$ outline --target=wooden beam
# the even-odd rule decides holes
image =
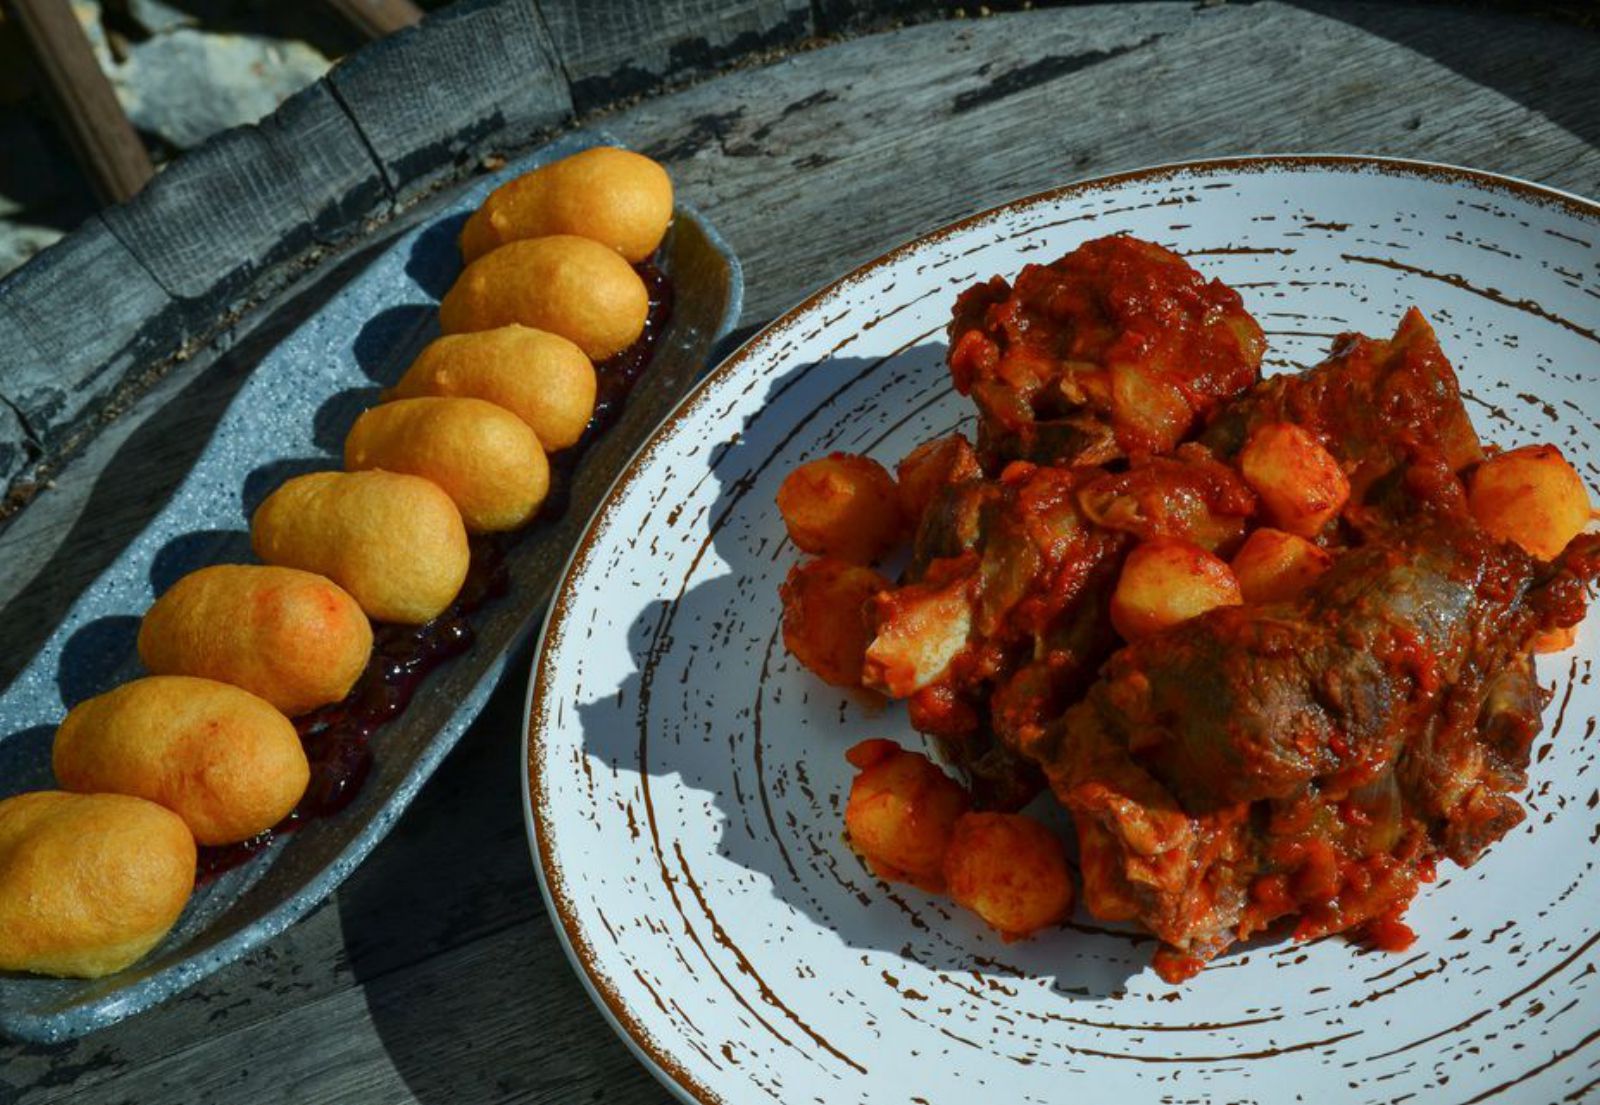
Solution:
[[[337,12],[363,34],[372,39],[378,39],[420,22],[425,12],[410,0],[324,0],[327,6]]]
[[[67,0],[6,0],[11,15],[21,31],[44,81],[61,126],[97,193],[104,202],[122,202],[132,197],[155,173],[149,155],[121,106]]]

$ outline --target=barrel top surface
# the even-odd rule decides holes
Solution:
[[[52,455],[27,503],[0,523],[0,687],[10,682],[86,585],[120,552],[182,479],[249,369],[401,232],[446,200],[483,159],[530,148],[564,125],[596,125],[665,163],[677,188],[729,241],[745,268],[743,338],[829,280],[920,233],[1009,199],[1084,178],[1166,162],[1249,153],[1367,153],[1470,166],[1600,197],[1600,36],[1583,27],[1466,7],[1265,1],[1251,4],[1119,3],[876,25],[858,13],[919,7],[830,0],[691,0],[584,5],[512,0],[472,0],[435,17],[443,32],[403,32],[358,55],[270,120],[197,150],[203,172],[99,217],[22,284],[0,284],[0,489]],[[328,902],[267,946],[151,1012],[61,1047],[0,1044],[0,1102],[106,1101],[666,1102],[670,1097],[608,1027],[570,967],[540,899],[522,828],[519,749],[527,656],[517,656],[482,716],[383,844]],[[216,199],[266,194],[287,213],[280,225],[240,214],[220,237],[178,225],[197,188]],[[85,348],[116,385],[62,386],[60,364]],[[137,332],[92,327],[89,307],[139,317]],[[404,110],[379,107],[400,86],[430,89]],[[459,119],[445,139],[419,119],[427,111]],[[115,293],[90,305],[102,277]],[[485,89],[484,70],[510,82]]]

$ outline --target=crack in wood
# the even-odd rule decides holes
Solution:
[[[1052,55],[1002,73],[983,87],[958,94],[953,102],[952,114],[961,114],[1004,99],[1033,87],[1120,57],[1150,46],[1164,37],[1164,33],[1154,33],[1136,43],[1068,55]]]
[[[395,183],[391,179],[389,170],[375,148],[361,121],[351,109],[344,96],[334,83],[323,78],[321,82],[328,92],[335,106],[351,123],[364,151],[376,168],[378,182],[382,185],[392,210],[398,202],[398,195]]]

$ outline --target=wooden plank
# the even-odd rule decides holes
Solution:
[[[1600,81],[1600,35],[1600,7],[1590,4],[1586,28],[1515,16],[1516,4],[1496,4],[1501,10],[1476,14],[1470,37],[1464,37],[1459,19],[1424,5],[1329,3],[1321,0],[1304,3],[1322,17],[1349,25],[1396,46],[1413,51],[1461,75],[1475,85],[1500,90],[1593,146],[1600,145],[1600,117],[1594,110],[1593,90]],[[1579,191],[1591,196],[1600,195],[1600,173],[1593,173]],[[1552,7],[1539,9],[1545,17],[1558,14]],[[1578,16],[1579,6],[1564,10],[1569,17]]]
[[[0,487],[21,472],[34,454],[35,448],[17,411],[9,402],[0,398]]]
[[[378,39],[420,22],[425,13],[410,0],[325,0],[326,4],[368,38]]]
[[[13,318],[43,352],[31,358],[23,344],[0,365],[0,398],[9,399],[50,448],[98,410],[131,371],[175,352],[192,334],[212,327],[248,287],[253,295],[267,295],[291,274],[272,269],[312,245],[346,238],[371,217],[392,209],[382,174],[356,127],[325,85],[317,84],[291,98],[259,125],[228,130],[176,161],[128,204],[112,207],[0,284],[0,317]],[[82,292],[104,281],[106,301],[94,302]],[[13,474],[0,464],[0,487]]]
[[[93,414],[124,378],[181,345],[188,332],[181,307],[99,217],[95,215],[75,232],[45,250],[0,283],[0,308],[27,337],[39,356],[0,361],[0,394],[10,400],[44,448],[54,448]]]
[[[792,305],[798,294],[926,229],[1011,198],[1071,180],[1160,162],[1252,151],[1362,151],[1470,164],[1592,193],[1600,176],[1600,154],[1573,129],[1551,122],[1555,103],[1568,115],[1600,121],[1600,83],[1591,78],[1597,36],[1548,24],[1430,10],[1451,34],[1477,43],[1503,92],[1340,20],[1276,3],[1193,9],[1189,5],[1153,3],[1080,7],[921,26],[861,39],[648,101],[606,122],[623,139],[667,160],[681,191],[713,215],[746,262],[748,319],[768,318]],[[1538,74],[1525,61],[1539,56]]]
[[[7,5],[30,50],[63,131],[101,200],[111,203],[128,199],[141,189],[154,173],[148,153],[129,121],[99,64],[71,6],[63,0],[7,0]]]
[[[570,119],[573,105],[532,0],[469,0],[431,15],[424,23],[373,44],[335,66],[327,79],[383,168],[390,191],[402,199],[413,196],[460,163],[471,160],[494,145],[526,142]]]
[[[814,33],[809,0],[596,0],[586,3],[538,0],[538,6],[569,80],[574,104],[579,113],[657,88],[668,81],[706,73],[742,55],[794,42]]]
[[[994,202],[1069,179],[1175,158],[1249,150],[1360,149],[1478,164],[1590,193],[1600,190],[1600,152],[1585,134],[1600,122],[1600,93],[1589,76],[1596,39],[1568,29],[1432,9],[1443,30],[1482,51],[1481,82],[1423,49],[1314,12],[1268,3],[1195,12],[1188,4],[1101,5],[934,26],[852,41],[758,70],[736,73],[605,119],[624,139],[668,156],[679,192],[731,237],[748,269],[748,323],[787,307],[817,283],[921,230]],[[667,1100],[622,1050],[596,1010],[559,996],[573,982],[554,933],[535,917],[516,795],[516,713],[509,706],[472,732],[401,824],[334,901],[262,952],[164,1008],[46,1056],[0,1046],[0,1099],[47,1100],[275,1100],[355,1100]],[[247,370],[249,349],[185,386],[186,365],[132,413],[151,428],[117,449],[90,454],[17,521],[32,528],[0,530],[0,599],[30,587],[16,557],[58,540],[41,577],[83,580],[75,565],[114,554],[181,471],[183,452],[170,438],[203,434],[229,374]],[[0,609],[0,632],[8,645],[32,618]],[[82,518],[56,538],[47,525],[64,517]],[[482,1024],[476,1039],[438,1021]]]
[[[9,396],[4,380],[0,378],[0,490],[39,454],[39,446],[22,415],[20,407]],[[0,363],[10,366],[5,375],[15,379],[47,377],[50,372],[32,341],[9,311],[5,299],[0,297],[0,349],[3,353]]]
[[[282,1017],[271,1032],[243,1029],[217,1034],[171,1056],[70,1095],[28,1092],[15,1105],[70,1099],[79,1103],[184,1102],[188,1105],[288,1105],[384,1102],[476,1103],[662,1105],[674,1100],[600,1021],[580,983],[566,963],[544,956],[529,924],[454,948],[410,971],[375,978],[362,990],[351,989],[310,1001]]]
[[[933,5],[917,0],[813,0],[818,34],[829,35],[862,31],[904,20],[927,20],[947,13],[953,5]],[[995,7],[1020,6],[1014,3],[1010,5],[995,4]],[[973,4],[971,10],[975,13],[981,5]]]
[[[310,220],[310,233],[319,243],[337,242],[359,231],[367,218],[389,213],[391,198],[380,168],[359,130],[324,81],[319,81],[290,97],[258,126],[269,147],[277,170],[294,180]]]
[[[103,213],[106,223],[171,296],[185,301],[197,320],[213,319],[230,307],[234,297],[277,262],[293,256],[310,244],[310,213],[303,204],[294,177],[281,171],[262,132],[253,125],[223,131],[179,159],[130,202],[109,208]]]

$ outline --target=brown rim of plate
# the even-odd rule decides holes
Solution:
[[[702,404],[713,387],[732,375],[759,349],[822,301],[910,251],[941,240],[1001,213],[1134,182],[1163,180],[1185,175],[1317,170],[1367,171],[1451,183],[1465,183],[1542,205],[1562,208],[1576,216],[1600,220],[1600,203],[1550,187],[1486,171],[1424,161],[1364,155],[1247,155],[1167,164],[1091,178],[1005,202],[905,242],[822,287],[764,327],[703,378],[651,434],[618,475],[591,518],[566,567],[541,632],[525,709],[527,719],[523,736],[525,823],[544,898],[559,920],[556,933],[587,989],[626,1043],[667,1087],[689,1102],[707,1105],[725,1100],[703,1084],[647,1034],[609,980],[598,968],[588,942],[577,929],[562,875],[539,842],[545,834],[544,800],[532,752],[534,725],[551,713],[545,697],[548,656],[544,641],[564,626],[572,599],[569,584],[588,559],[602,519],[636,479],[642,467],[678,423]]]

